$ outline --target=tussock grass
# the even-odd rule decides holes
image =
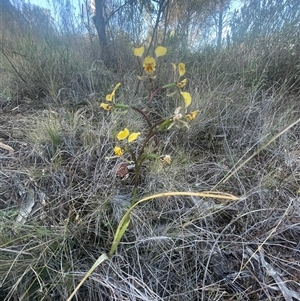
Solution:
[[[193,97],[193,109],[200,109],[199,114],[189,130],[167,131],[156,137],[148,146],[152,152],[172,155],[172,165],[166,167],[158,160],[145,165],[141,173],[138,199],[169,191],[178,192],[222,191],[238,196],[238,200],[232,202],[198,196],[173,195],[146,202],[132,210],[129,225],[116,248],[114,255],[96,266],[88,278],[84,279],[101,254],[109,254],[121,219],[131,206],[133,182],[132,176],[123,181],[116,177],[116,168],[123,160],[113,157],[114,136],[125,125],[133,131],[143,128],[145,121],[129,111],[126,125],[121,123],[119,114],[111,117],[99,109],[100,101],[119,79],[123,83],[118,92],[125,102],[139,106],[147,102],[142,85],[138,86],[131,66],[124,66],[123,56],[117,63],[126,74],[115,73],[102,67],[101,62],[96,60],[86,66],[73,66],[73,60],[80,61],[77,56],[70,55],[70,78],[74,80],[71,90],[54,91],[61,101],[36,103],[19,100],[19,107],[9,105],[6,99],[1,100],[1,109],[6,115],[1,120],[1,138],[14,149],[14,158],[4,149],[0,149],[0,277],[2,300],[67,300],[83,278],[84,280],[72,300],[277,300],[299,298],[299,242],[300,220],[299,201],[300,173],[300,156],[299,95],[292,82],[299,75],[287,73],[281,82],[268,76],[265,84],[258,84],[259,74],[253,78],[239,67],[250,68],[247,64],[256,57],[260,43],[252,49],[238,47],[211,54],[206,61],[189,57],[189,89]],[[176,107],[163,92],[153,100],[153,110],[156,116],[172,113]],[[35,204],[20,224],[15,220],[31,194]],[[278,48],[268,56],[269,64],[283,55]],[[257,61],[257,70],[265,69],[264,61]],[[61,70],[62,66],[56,61],[49,68]],[[284,129],[294,122],[294,126]]]

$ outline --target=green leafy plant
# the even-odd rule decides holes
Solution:
[[[167,154],[156,154],[146,151],[147,146],[154,136],[163,131],[168,130],[174,127],[189,127],[189,123],[197,117],[198,110],[193,111],[189,111],[189,107],[192,101],[191,93],[183,91],[188,79],[182,77],[186,74],[185,64],[181,62],[176,65],[172,63],[174,75],[174,82],[158,87],[153,91],[149,91],[149,96],[147,104],[144,109],[138,108],[132,105],[127,105],[122,103],[116,102],[116,91],[122,85],[119,82],[110,93],[106,95],[105,101],[100,104],[101,108],[107,111],[115,112],[119,110],[133,110],[138,114],[142,116],[146,122],[146,126],[139,132],[132,132],[126,127],[119,131],[116,137],[117,143],[114,149],[114,154],[119,157],[124,157],[129,154],[129,161],[133,163],[135,177],[132,203],[135,203],[141,170],[142,165],[149,160],[156,160],[161,159],[163,163],[171,164],[171,156]],[[178,96],[183,104],[176,108],[173,115],[160,118],[158,120],[153,117],[151,106],[153,100],[156,95],[166,89],[173,89],[173,91],[166,96],[173,97]],[[142,63],[144,74],[137,77],[141,81],[149,81],[151,83],[157,76],[155,73],[157,65],[157,59],[167,53],[167,48],[158,45],[155,50],[155,57],[151,56],[147,56],[143,59]],[[134,49],[134,55],[141,58],[145,51],[144,46]],[[133,147],[133,142],[141,144],[139,147]]]
[[[137,107],[116,102],[116,91],[122,85],[119,83],[115,86],[111,93],[106,95],[106,102],[101,103],[100,107],[107,111],[127,110],[131,109],[142,116],[146,120],[147,127],[139,132],[132,132],[126,127],[116,134],[117,144],[114,148],[114,154],[118,157],[123,157],[127,154],[134,165],[135,179],[133,191],[133,197],[131,205],[127,210],[121,219],[115,232],[112,244],[108,256],[105,252],[98,258],[80,282],[67,300],[71,300],[81,286],[97,267],[103,262],[113,256],[130,223],[131,213],[137,206],[157,198],[165,198],[171,196],[196,196],[204,198],[213,198],[227,200],[238,200],[238,198],[230,194],[219,192],[204,191],[202,192],[168,192],[155,194],[141,199],[137,202],[137,191],[141,167],[149,160],[158,159],[162,159],[163,163],[171,164],[171,156],[167,154],[163,155],[150,153],[146,152],[146,147],[153,137],[162,131],[178,127],[185,127],[189,128],[189,122],[196,118],[198,111],[187,111],[192,101],[191,93],[181,90],[186,86],[187,79],[182,79],[186,71],[184,63],[180,62],[179,64],[172,64],[174,72],[174,82],[162,86],[150,93],[147,107],[143,110]],[[167,116],[158,120],[151,120],[150,114],[151,110],[151,103],[155,95],[162,90],[173,88],[175,89],[169,96],[179,95],[183,105],[176,108],[172,116]],[[154,74],[156,67],[156,61],[154,57],[148,56],[143,59],[143,68],[146,75],[138,76],[139,80],[147,80],[151,81],[157,77]],[[165,55],[167,51],[166,47],[158,46],[155,50],[156,58]],[[145,49],[142,47],[134,49],[134,55],[142,57]],[[133,142],[139,142],[141,138],[140,148],[139,146],[136,151],[132,148]]]

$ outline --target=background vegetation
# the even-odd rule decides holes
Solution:
[[[0,300],[66,300],[99,256],[109,252],[118,223],[128,208],[132,198],[133,178],[122,180],[115,175],[122,158],[106,159],[112,157],[119,116],[113,118],[98,107],[117,82],[122,82],[117,95],[124,103],[143,107],[147,101],[147,87],[137,79],[142,66],[132,53],[133,47],[145,45],[150,54],[157,45],[164,45],[169,49],[162,61],[152,87],[158,87],[171,81],[170,71],[171,63],[186,62],[188,87],[193,99],[193,109],[200,111],[190,128],[166,131],[149,146],[153,152],[170,154],[173,163],[167,167],[156,160],[143,168],[138,198],[165,191],[224,191],[238,196],[239,200],[233,202],[182,196],[154,200],[134,209],[129,227],[114,256],[98,267],[80,288],[73,300],[300,300],[300,212],[299,208],[300,178],[300,107],[299,98],[300,76],[300,11],[299,0],[244,0],[236,10],[234,1],[227,0],[201,1],[99,0],[83,2],[79,14],[68,1],[52,1],[53,12],[22,1],[1,0],[0,107]],[[172,108],[169,98],[163,93],[153,99],[153,110],[167,116]],[[128,113],[129,128],[141,128],[141,121]]]

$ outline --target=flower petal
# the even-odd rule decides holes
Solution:
[[[115,95],[116,90],[120,87],[121,83],[118,83],[114,88],[111,94],[107,94],[106,97],[106,101],[112,101]]]
[[[117,138],[118,140],[122,140],[126,139],[129,135],[130,132],[129,131],[126,127],[123,131],[121,131],[117,134]]]
[[[115,148],[114,146],[114,151],[115,155],[120,156],[122,156],[124,154],[124,150],[117,146]]]
[[[137,139],[140,134],[140,132],[138,132],[136,133],[129,134],[131,135],[128,137],[128,142],[130,143]]]
[[[140,57],[142,56],[145,50],[144,46],[142,46],[138,48],[134,48],[134,55]]]
[[[169,126],[173,121],[172,117],[171,119],[167,119],[159,126],[158,131],[158,132],[163,130],[168,127],[169,127]]]
[[[177,107],[174,112],[174,115],[178,115],[180,112],[181,111],[181,107]]]
[[[143,67],[145,71],[147,74],[151,74],[155,71],[156,63],[155,59],[153,57],[149,56],[148,56],[144,59],[143,66]]]
[[[177,83],[177,87],[181,89],[186,85],[187,81],[187,79],[183,79],[183,80]]]
[[[174,73],[176,73],[177,68],[176,64],[172,63],[171,63],[173,67]]]
[[[172,160],[170,155],[166,155],[163,157],[163,161],[168,164],[171,164]]]
[[[177,95],[177,93],[176,89],[175,91],[171,93],[167,93],[166,95],[167,97],[171,97],[175,95],[176,93]]]
[[[186,115],[186,118],[190,120],[191,121],[195,119],[199,111],[200,110],[195,110],[197,111],[194,111]]]
[[[180,92],[181,96],[182,94],[183,100],[184,98],[185,108],[186,108],[190,105],[192,100],[191,96],[189,92]]]
[[[167,50],[167,48],[162,46],[158,46],[155,50],[156,57],[164,56],[166,54]]]
[[[107,102],[108,101],[112,101],[113,95],[114,94],[107,94],[105,98]]]
[[[181,62],[181,63],[178,64],[178,69],[179,75],[180,77],[184,75],[186,73],[185,64]]]
[[[112,93],[116,93],[115,92],[121,85],[120,81],[117,85],[116,83],[116,86],[114,88]]]
[[[180,113],[181,109],[181,107],[180,107],[176,108],[176,110],[174,111],[174,115],[172,119],[174,122],[178,120],[182,119],[182,114]]]
[[[100,106],[102,109],[109,111],[111,108],[112,110],[112,106],[108,104],[104,103],[101,103]]]

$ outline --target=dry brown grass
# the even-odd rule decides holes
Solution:
[[[157,163],[145,167],[140,195],[146,195],[166,191],[181,191],[222,190],[240,196],[240,201],[225,203],[193,197],[172,197],[143,205],[134,210],[131,224],[115,256],[98,268],[80,289],[77,296],[79,300],[180,300],[276,300],[299,294],[299,247],[298,236],[300,224],[299,199],[297,192],[299,188],[299,124],[287,131],[234,174],[225,184],[221,182],[230,172],[299,115],[297,96],[288,94],[285,89],[253,90],[244,88],[238,83],[232,86],[218,86],[212,92],[202,88],[199,82],[199,89],[194,91],[195,107],[202,109],[198,119],[189,131],[181,130],[177,133],[167,133],[161,138],[169,142],[161,148],[173,156],[173,166],[164,169]],[[23,104],[17,108],[7,107],[0,127],[5,143],[15,150],[14,159],[1,149],[1,258],[3,300],[17,300],[23,296],[23,300],[64,300],[72,291],[78,282],[100,254],[109,250],[116,226],[131,202],[131,183],[115,179],[114,168],[120,161],[104,159],[113,154],[112,126],[105,115],[92,104],[75,111],[54,107],[50,110]],[[29,193],[34,195],[35,205],[23,225],[14,221]]]
[[[299,74],[288,72],[281,82],[273,79],[261,81],[266,60],[260,57],[255,72],[250,74],[250,66],[254,61],[259,45],[251,50],[236,48],[199,60],[191,55],[188,59],[189,89],[193,97],[193,109],[199,109],[200,113],[189,129],[178,129],[163,133],[148,146],[152,152],[172,155],[172,165],[167,167],[154,160],[143,168],[138,198],[166,191],[223,191],[239,196],[239,201],[225,202],[197,197],[176,196],[152,201],[138,207],[132,212],[131,223],[114,256],[99,266],[78,291],[74,300],[171,300],[285,300],[300,299],[300,247],[299,242],[300,220],[299,200],[300,177],[300,123],[283,132],[286,126],[299,119],[299,93],[292,83],[299,80]],[[144,121],[130,113],[125,121],[120,117],[111,118],[98,107],[107,91],[121,79],[123,84],[118,91],[124,102],[142,106],[146,99],[142,84],[137,90],[137,82],[132,66],[124,66],[122,57],[117,63],[125,74],[105,70],[99,61],[79,68],[84,76],[74,77],[68,68],[72,84],[54,91],[55,99],[48,96],[39,102],[23,97],[17,99],[4,89],[0,99],[0,268],[0,300],[66,300],[99,256],[109,252],[118,223],[131,204],[133,184],[132,177],[123,182],[115,176],[116,166],[122,162],[121,158],[106,159],[113,155],[114,136],[121,127],[130,123],[130,128],[139,129]],[[160,114],[173,112],[174,104],[162,93],[153,102],[153,108]],[[267,61],[281,57],[280,49],[274,49]],[[163,82],[169,78],[169,74],[163,69]],[[282,132],[272,143],[267,144],[274,136]],[[36,74],[32,79],[32,85],[40,77]],[[2,148],[2,143],[13,149]],[[250,157],[261,148],[256,156]],[[116,120],[121,123],[116,128]]]

